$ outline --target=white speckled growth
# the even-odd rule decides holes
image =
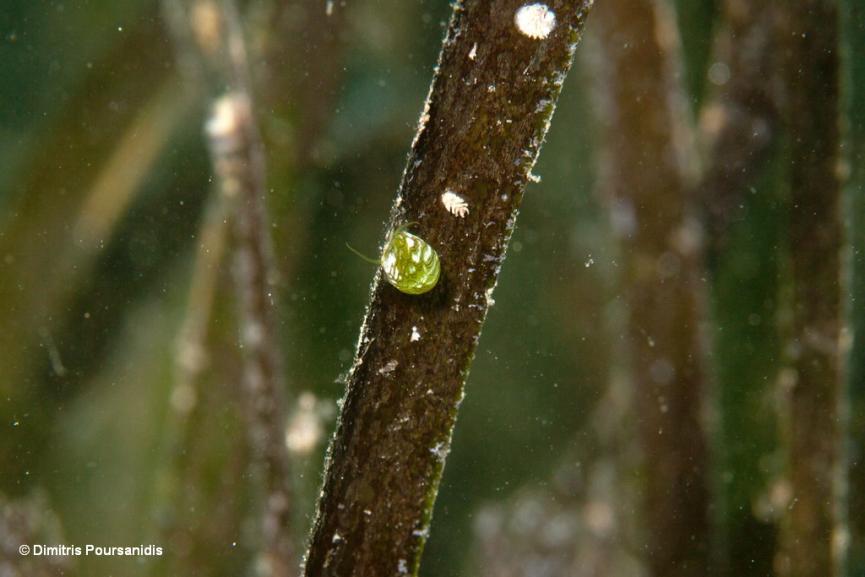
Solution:
[[[515,22],[516,26],[521,33],[533,39],[544,39],[551,33],[556,24],[556,20],[555,13],[549,7],[542,3],[527,4],[518,9],[515,15]]]
[[[441,196],[441,201],[447,211],[452,214],[461,218],[464,218],[469,212],[468,204],[466,200],[454,192],[447,190]]]

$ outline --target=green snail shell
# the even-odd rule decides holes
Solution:
[[[381,265],[386,278],[390,284],[403,293],[415,295],[426,293],[436,286],[441,272],[439,258],[435,250],[423,239],[400,228],[391,235],[384,248],[381,258]]]

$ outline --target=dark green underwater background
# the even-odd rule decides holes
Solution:
[[[0,494],[5,501],[34,502],[54,512],[65,543],[128,544],[160,542],[159,528],[166,515],[208,536],[195,554],[206,575],[236,576],[248,571],[255,548],[255,487],[244,471],[245,445],[237,394],[232,300],[226,279],[219,280],[212,345],[213,370],[206,377],[185,469],[193,489],[175,510],[164,510],[172,425],[169,408],[178,334],[185,313],[198,233],[212,180],[201,127],[206,101],[185,91],[158,3],[150,0],[3,0],[0,10]],[[623,304],[617,286],[616,251],[605,206],[595,190],[596,141],[587,68],[578,55],[535,171],[543,181],[530,184],[470,376],[421,571],[425,577],[469,575],[478,508],[507,499],[525,486],[547,486],[560,463],[583,442],[593,408],[624,363],[617,346]],[[451,8],[446,1],[348,0],[332,19],[341,40],[337,48],[316,45],[316,32],[304,29],[276,68],[287,77],[271,111],[258,111],[269,146],[272,227],[282,274],[276,286],[290,397],[311,391],[332,416],[352,357],[374,269],[347,251],[346,242],[370,254],[379,246]],[[729,249],[712,265],[708,333],[712,338],[713,412],[720,417],[714,436],[718,531],[733,550],[767,551],[774,537],[748,513],[781,466],[773,390],[783,358],[784,317],[778,305],[785,290],[784,191],[777,161],[766,168],[736,214]],[[853,438],[848,448],[856,467],[850,490],[854,526],[865,524],[865,348],[857,331],[865,325],[865,9],[861,0],[846,0],[844,16],[849,228],[851,351],[849,370]],[[695,112],[704,100],[716,10],[712,0],[679,0],[687,88]],[[333,420],[325,417],[326,430],[314,452],[296,460],[299,540],[307,528],[318,488],[322,457]],[[153,560],[79,559],[76,575],[154,575]],[[849,575],[865,576],[865,544],[853,538]],[[297,0],[297,10],[325,10],[325,1]]]

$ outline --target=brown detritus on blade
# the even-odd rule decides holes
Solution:
[[[407,223],[440,254],[442,279],[430,293],[418,296],[402,294],[377,275],[358,346],[364,360],[357,360],[349,376],[340,420],[328,456],[324,483],[305,567],[306,576],[349,575],[356,577],[407,574],[416,575],[464,384],[529,174],[544,137],[591,2],[552,1],[544,3],[554,15],[553,28],[542,38],[529,37],[516,26],[515,13],[525,3],[511,0],[457,2],[426,106],[391,217],[391,230]],[[442,207],[441,195],[456,190],[472,210],[457,218]],[[541,21],[547,28],[552,20],[546,15]]]

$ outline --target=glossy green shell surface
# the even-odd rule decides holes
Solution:
[[[398,229],[390,238],[384,248],[381,258],[381,265],[386,278],[389,283],[401,292],[414,295],[423,294],[434,288],[440,277],[440,265],[439,258],[435,250],[423,239],[402,229]]]

